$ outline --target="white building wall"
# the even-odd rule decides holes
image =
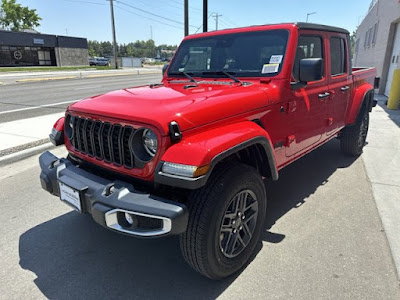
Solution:
[[[388,75],[388,71],[393,47],[393,40],[397,23],[400,22],[400,4],[399,0],[378,0],[369,12],[358,28],[356,35],[356,50],[354,54],[353,64],[356,66],[373,66],[377,68],[378,76],[381,76],[381,85],[380,92],[384,91]],[[372,36],[369,43],[364,47],[367,31],[370,30]],[[375,43],[372,42],[374,33],[374,28],[375,24],[378,24]]]

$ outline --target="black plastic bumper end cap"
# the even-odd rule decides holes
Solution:
[[[46,175],[42,172],[40,175],[40,180],[42,188],[50,193],[53,193],[53,190],[52,185],[47,175]]]
[[[99,203],[95,203],[92,207],[90,212],[94,221],[103,226],[106,227],[105,214],[112,209],[112,208],[105,205]]]

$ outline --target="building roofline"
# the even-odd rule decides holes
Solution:
[[[11,31],[11,30],[0,29],[0,32],[3,33],[3,32],[9,34],[14,34],[31,35],[38,35],[56,37],[70,38],[79,39],[88,39],[83,37],[67,36],[61,35],[51,34],[36,32],[37,33],[31,32]]]

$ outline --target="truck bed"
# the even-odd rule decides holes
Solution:
[[[367,82],[374,86],[374,83],[377,72],[376,68],[372,67],[353,67],[352,69],[352,73],[354,85],[355,88],[361,85],[366,82]]]

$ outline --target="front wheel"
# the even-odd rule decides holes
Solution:
[[[222,279],[238,271],[248,262],[259,240],[266,213],[266,196],[264,184],[259,173],[252,167],[238,163],[221,166],[210,178],[206,186],[193,192],[188,201],[189,219],[188,229],[180,238],[181,249],[184,257],[191,267],[203,275],[212,279]]]
[[[353,156],[359,156],[363,152],[363,148],[365,145],[367,135],[369,126],[369,113],[365,106],[363,106],[358,116],[355,124],[351,126],[344,128],[341,133],[340,138],[340,143],[342,151],[346,154]]]

